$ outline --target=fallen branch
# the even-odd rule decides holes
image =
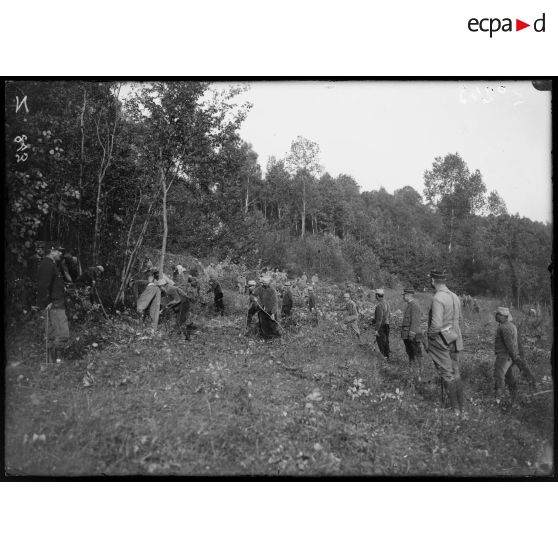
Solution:
[[[552,393],[554,391],[552,390],[546,390],[544,391],[538,392],[533,394],[529,394],[525,397],[536,397],[536,396],[548,393]]]

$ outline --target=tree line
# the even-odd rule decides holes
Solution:
[[[487,189],[480,170],[471,171],[457,152],[426,162],[422,192],[407,184],[390,194],[384,189],[364,191],[354,178],[347,174],[332,176],[321,167],[317,143],[302,137],[294,138],[289,153],[268,159],[264,173],[254,149],[240,137],[239,129],[251,106],[238,102],[239,86],[216,92],[208,81],[129,83],[86,81],[10,81],[5,84],[6,199],[7,281],[21,277],[38,240],[59,240],[87,265],[102,264],[112,271],[114,279],[113,301],[116,306],[124,301],[124,293],[145,247],[160,248],[159,269],[163,269],[166,252],[189,253],[198,258],[230,259],[255,267],[258,263],[298,274],[305,270],[336,281],[359,279],[370,286],[408,284],[420,289],[432,267],[446,267],[456,291],[500,297],[515,305],[533,301],[548,302],[551,295],[547,268],[551,255],[551,225],[509,214],[499,193]]]

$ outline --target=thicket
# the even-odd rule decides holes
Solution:
[[[549,302],[551,294],[547,268],[551,257],[552,226],[509,214],[502,198],[493,190],[489,194],[480,170],[470,171],[458,153],[436,158],[425,172],[422,193],[407,185],[390,194],[384,189],[365,191],[350,175],[331,176],[319,166],[319,146],[304,138],[296,138],[288,155],[268,160],[265,175],[251,146],[242,140],[238,130],[250,107],[236,103],[238,87],[216,94],[206,82],[161,82],[128,84],[86,81],[10,81],[5,86],[6,203],[5,226],[7,252],[5,262],[8,300],[29,304],[32,280],[29,263],[38,241],[58,240],[80,259],[83,266],[101,264],[108,270],[106,283],[112,307],[124,303],[127,285],[140,268],[140,260],[146,249],[159,249],[159,266],[164,267],[166,250],[212,261],[229,260],[252,269],[259,265],[288,270],[291,275],[310,273],[336,281],[360,279],[369,286],[408,284],[421,288],[431,267],[446,267],[456,291],[496,297],[516,306],[532,301]]]

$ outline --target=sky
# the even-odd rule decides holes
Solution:
[[[507,204],[508,212],[544,222],[552,222],[551,143],[551,93],[537,91],[529,81],[498,82],[464,81],[383,81],[321,82],[265,81],[251,83],[248,91],[237,97],[238,101],[250,101],[253,105],[240,131],[241,136],[252,145],[264,173],[269,156],[284,157],[299,134],[319,144],[321,166],[333,176],[343,173],[353,176],[363,191],[384,188],[390,192],[409,184],[422,194],[424,171],[431,168],[435,157],[457,152],[462,156],[471,171],[480,169],[488,191],[497,190]],[[214,87],[221,88],[231,84],[220,83]]]

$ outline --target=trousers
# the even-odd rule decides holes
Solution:
[[[385,357],[389,357],[390,355],[389,336],[390,328],[389,324],[383,324],[378,331],[377,341],[381,354]]]
[[[64,308],[52,308],[47,311],[47,316],[48,324],[44,326],[49,328],[46,332],[48,339],[50,348],[59,349],[68,348],[70,334],[68,322],[65,310]]]
[[[431,356],[437,370],[440,375],[444,380],[449,382],[460,379],[459,366],[459,353],[457,350],[455,341],[447,345],[442,339],[440,334],[428,338],[428,351]]]

